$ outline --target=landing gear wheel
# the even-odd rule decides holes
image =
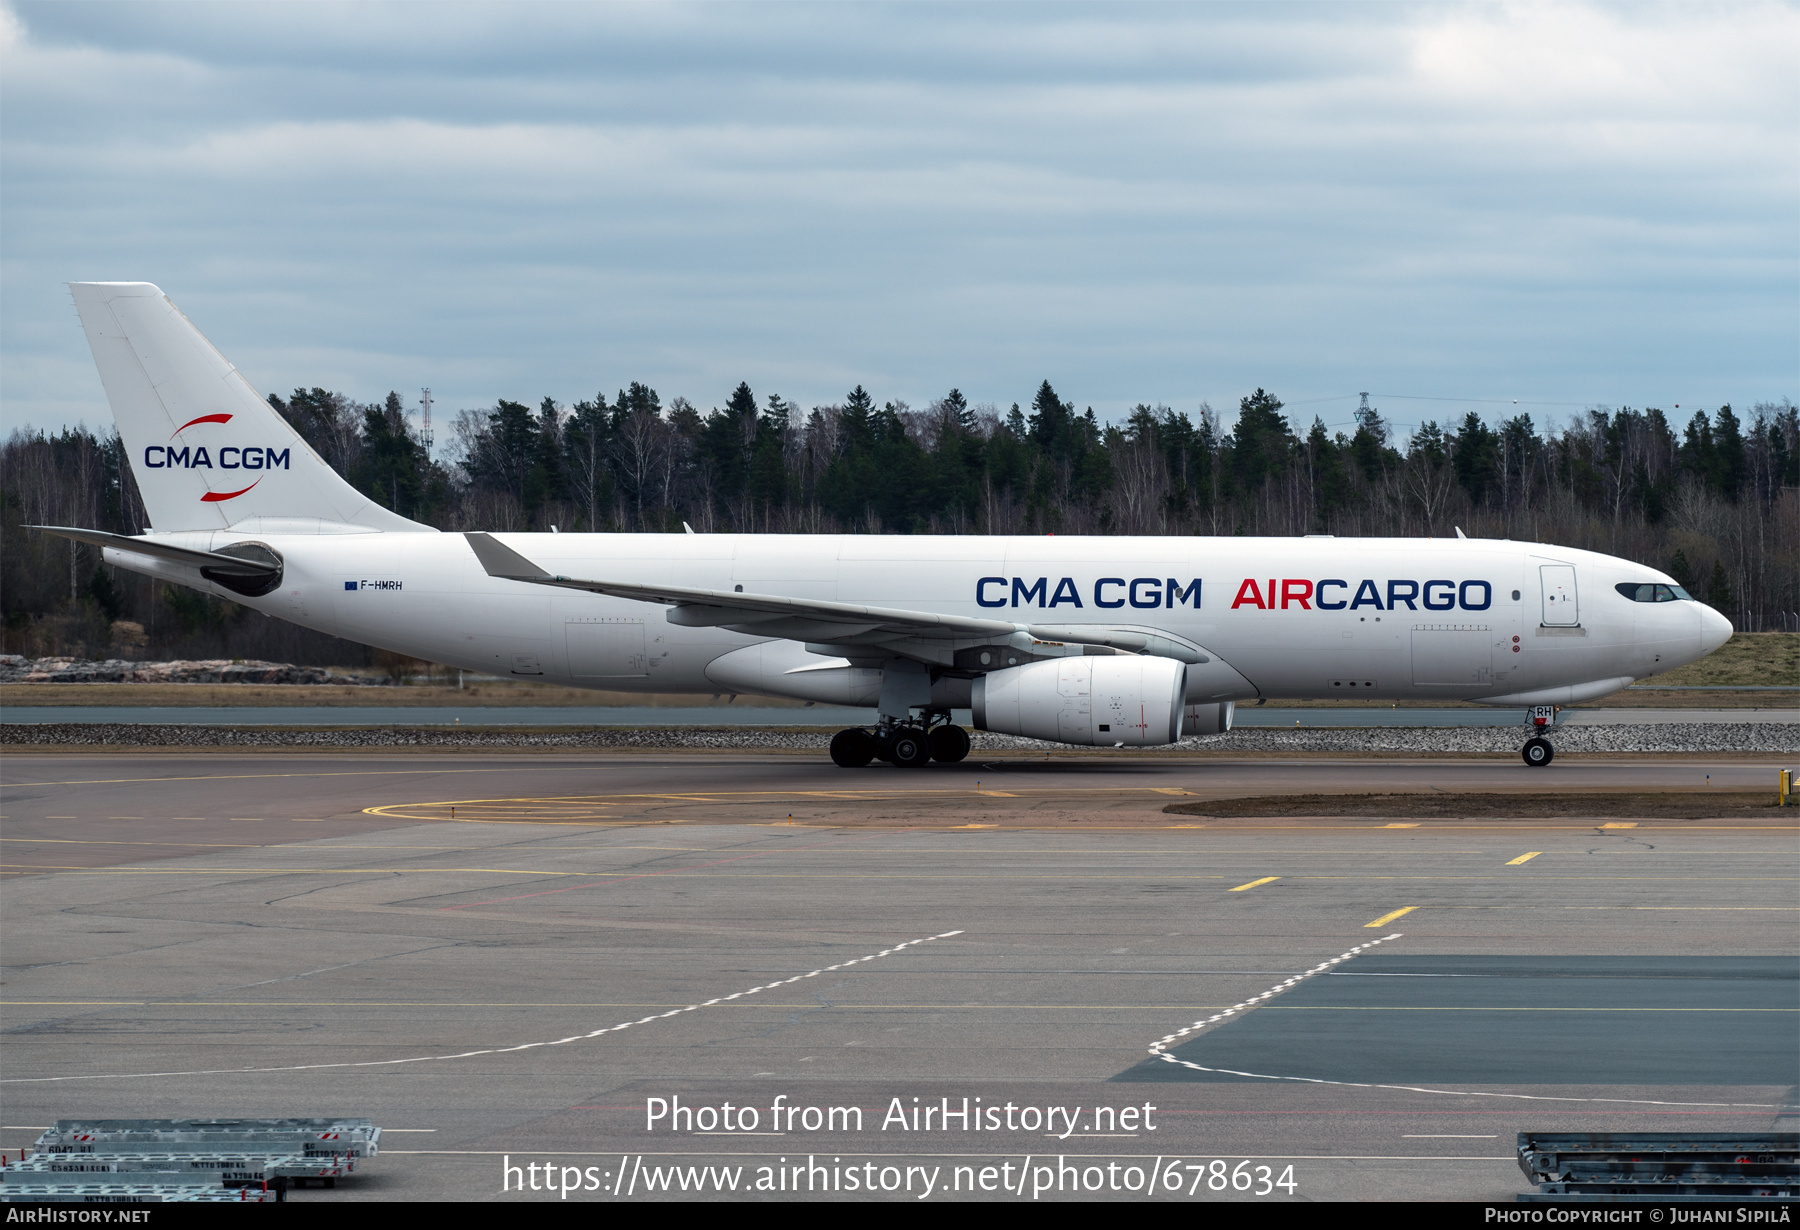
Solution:
[[[1550,742],[1542,737],[1533,737],[1524,744],[1521,754],[1526,765],[1532,767],[1545,767],[1553,761],[1554,749]]]
[[[875,757],[877,749],[875,739],[866,731],[856,727],[839,731],[833,738],[830,745],[830,756],[839,767],[851,768],[867,766]]]
[[[913,768],[924,766],[931,758],[930,746],[923,730],[913,725],[894,729],[888,739],[886,757],[898,767]]]
[[[965,759],[970,749],[970,737],[962,727],[951,724],[945,724],[932,729],[928,738],[931,758],[943,763],[955,763]]]

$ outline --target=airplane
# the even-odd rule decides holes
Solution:
[[[72,283],[70,288],[152,528],[134,537],[75,527],[32,527],[100,547],[107,563],[223,598],[318,631],[466,670],[618,692],[756,694],[872,709],[874,721],[836,734],[830,756],[846,769],[881,760],[905,768],[962,760],[971,741],[951,712],[970,709],[976,729],[1084,747],[1147,747],[1231,729],[1236,704],[1268,698],[1468,701],[1535,713],[1521,758],[1535,768],[1552,762],[1552,707],[1591,700],[1702,657],[1730,639],[1732,624],[1660,572],[1627,560],[1539,543],[1457,539],[938,536],[441,532],[383,508],[355,490],[319,456],[152,283]]]

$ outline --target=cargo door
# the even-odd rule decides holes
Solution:
[[[1540,570],[1542,593],[1542,625],[1549,627],[1573,627],[1580,623],[1575,568],[1567,565],[1541,565]]]
[[[625,679],[644,678],[648,673],[644,624],[642,620],[585,618],[567,620],[564,624],[570,676],[577,679]]]
[[[1487,624],[1418,624],[1412,629],[1412,664],[1414,685],[1480,691],[1492,685],[1494,637]]]

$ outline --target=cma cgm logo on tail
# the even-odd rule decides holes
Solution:
[[[1196,609],[1201,607],[1202,582],[1197,578],[1183,583],[1175,578],[1146,577],[1131,579],[1111,577],[1096,580],[1088,592],[1093,606],[1102,609],[1116,609],[1128,606],[1138,609],[1174,608],[1189,605]],[[983,577],[977,581],[975,594],[978,605],[988,608],[1031,606],[1047,609],[1065,605],[1085,610],[1080,588],[1072,577],[1059,578]]]
[[[1477,611],[1490,609],[1493,589],[1486,580],[1387,580],[1382,584],[1366,579],[1353,585],[1345,580],[1269,579],[1264,590],[1255,579],[1244,579],[1231,605],[1232,611],[1244,607],[1269,610],[1290,608],[1332,610],[1358,609],[1391,610],[1400,609],[1442,611],[1457,609]]]
[[[190,445],[184,442],[180,445],[147,446],[144,451],[144,464],[147,469],[176,468],[199,470],[263,471],[290,468],[290,448],[277,449],[254,446],[221,446],[211,453],[205,445]],[[260,475],[248,485],[232,491],[208,491],[200,497],[201,502],[222,502],[245,494],[261,481]],[[190,428],[205,424],[226,424],[233,416],[227,413],[200,416],[184,424],[172,434],[171,441]]]

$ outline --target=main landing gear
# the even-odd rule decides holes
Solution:
[[[847,768],[862,767],[879,758],[900,767],[921,767],[932,760],[952,764],[964,759],[970,750],[970,738],[964,729],[949,722],[947,714],[927,714],[923,723],[913,722],[895,723],[885,718],[875,729],[851,728],[839,732],[832,739],[829,752],[835,764]]]
[[[1550,741],[1540,733],[1527,740],[1521,750],[1521,756],[1528,767],[1546,767],[1553,761],[1554,749]],[[1538,732],[1548,732],[1555,722],[1556,705],[1534,706],[1527,710],[1527,721],[1529,726]]]

